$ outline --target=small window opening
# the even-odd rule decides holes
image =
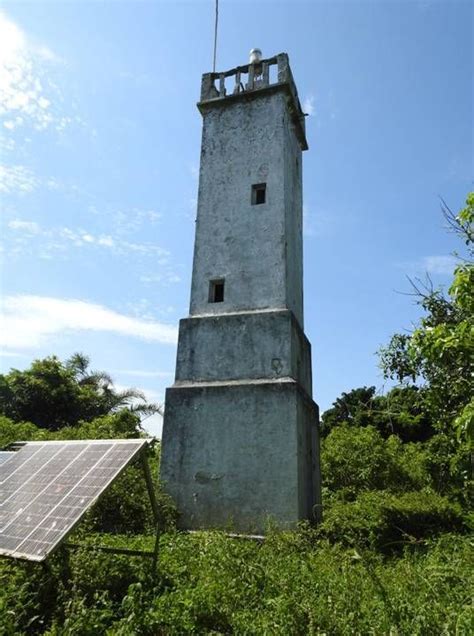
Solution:
[[[209,302],[213,303],[224,302],[224,283],[225,283],[224,279],[220,279],[216,280],[211,280],[209,287]]]
[[[264,204],[266,200],[266,184],[264,183],[262,184],[258,184],[252,185],[252,205]]]

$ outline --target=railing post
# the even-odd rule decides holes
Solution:
[[[217,97],[217,91],[214,85],[213,74],[211,73],[207,73],[202,76],[201,91],[201,101],[205,101]]]
[[[289,82],[289,68],[288,55],[284,54],[277,55],[278,73],[278,82],[280,83]]]
[[[248,77],[248,90],[253,90],[254,86],[255,69],[253,64],[249,64]]]
[[[262,82],[263,86],[267,86],[269,83],[269,64],[265,61],[262,65],[263,69],[262,70]]]
[[[220,73],[219,78],[219,96],[221,97],[225,97],[226,93],[225,86],[225,75],[224,73]]]
[[[241,77],[241,73],[239,69],[236,73],[235,78],[235,84],[233,93],[236,94],[237,94],[240,92],[241,88],[240,89]]]

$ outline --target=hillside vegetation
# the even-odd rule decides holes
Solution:
[[[411,334],[395,334],[380,354],[381,368],[398,384],[384,395],[377,395],[374,387],[361,387],[342,395],[322,417],[323,522],[316,528],[305,523],[292,532],[281,532],[270,525],[264,542],[232,538],[221,532],[182,533],[175,529],[177,512],[162,490],[157,491],[162,522],[157,572],[153,572],[148,559],[61,547],[45,566],[5,559],[0,560],[0,634],[154,635],[165,634],[358,634],[425,635],[474,633],[472,534],[472,439],[474,427],[473,375],[474,343],[474,268],[472,264],[474,196],[469,194],[466,207],[456,216],[445,207],[445,217],[466,248],[447,293],[431,288],[430,282],[413,281],[413,295],[425,313]],[[0,447],[20,439],[74,439],[141,436],[140,415],[147,412],[146,404],[136,408],[137,393],[118,394],[107,375],[88,372],[88,360],[80,355],[62,364],[56,357],[35,361],[30,369],[0,376]],[[131,466],[88,514],[74,536],[75,543],[154,550],[153,521],[140,466]],[[148,450],[153,473],[157,474],[160,450],[158,441]]]

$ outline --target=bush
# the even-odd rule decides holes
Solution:
[[[384,491],[362,492],[354,502],[336,501],[326,512],[324,520],[320,527],[321,534],[333,541],[340,541],[348,545],[376,548],[380,550],[391,550],[405,544],[429,537],[444,532],[460,530],[463,525],[461,507],[433,491],[426,490],[395,494]]]
[[[410,490],[430,485],[429,473],[426,468],[426,455],[421,444],[402,444],[398,436],[391,436],[386,441],[377,430],[370,426],[363,428],[354,428],[347,426],[339,426],[334,428],[322,442],[321,451],[321,470],[328,504],[336,494],[338,499],[354,500],[359,492],[370,490],[391,490],[395,491]]]
[[[10,444],[17,441],[25,441],[39,439],[48,439],[48,431],[43,431],[30,422],[16,422],[4,416],[0,415],[0,450],[6,447]]]

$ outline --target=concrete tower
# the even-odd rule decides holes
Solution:
[[[307,149],[304,119],[286,53],[262,61],[255,49],[250,64],[222,73],[203,74],[199,107],[203,121],[197,219],[189,317],[180,321],[175,383],[166,392],[160,480],[177,504],[181,528],[226,528],[244,532],[263,532],[268,518],[281,527],[292,527],[301,519],[315,519],[320,501],[318,410],[312,399],[311,349],[303,330],[302,233],[302,151]]]

